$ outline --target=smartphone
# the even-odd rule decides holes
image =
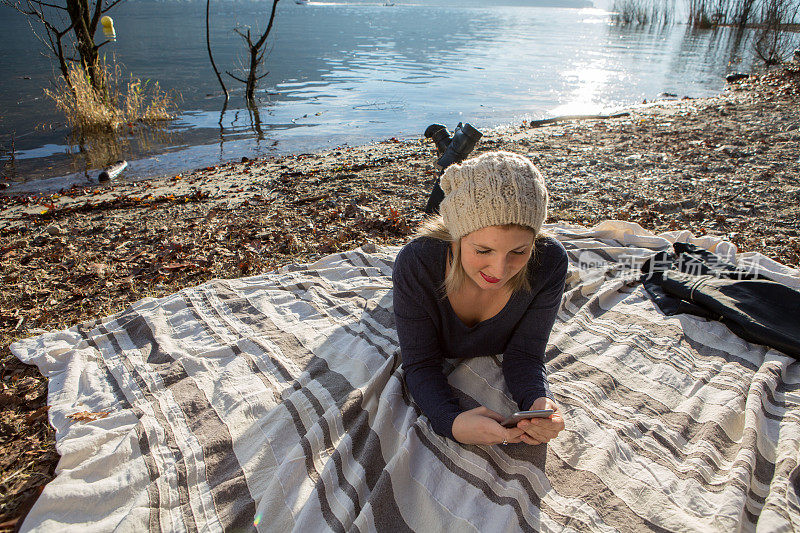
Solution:
[[[550,409],[542,409],[544,410],[520,411],[515,413],[502,421],[501,425],[505,427],[514,427],[519,421],[534,418],[548,418],[555,412]]]

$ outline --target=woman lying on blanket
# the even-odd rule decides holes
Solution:
[[[441,215],[427,220],[418,236],[399,252],[394,269],[394,308],[407,387],[437,433],[465,444],[502,444],[522,442],[533,445],[548,442],[564,428],[564,420],[548,388],[543,355],[561,301],[567,270],[567,254],[559,242],[540,233],[546,215],[548,195],[541,174],[527,158],[507,152],[492,152],[446,168],[440,182],[445,195],[440,205]],[[507,429],[500,422],[506,417],[483,406],[465,411],[449,386],[442,368],[443,358],[466,358],[503,353],[502,369],[509,391],[521,410],[553,409],[551,418],[524,420]]]

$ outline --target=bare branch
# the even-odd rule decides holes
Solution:
[[[89,30],[93,34],[96,29],[102,14],[102,8],[103,0],[95,0],[95,8],[94,13],[90,22]]]
[[[126,0],[115,0],[112,2],[104,8],[102,9],[102,13],[106,13],[113,8],[113,7],[122,2]]]
[[[207,50],[212,67],[225,95],[225,103],[226,105],[229,98],[229,94],[220,74],[213,57],[210,40],[210,0],[206,0],[206,12],[205,16],[206,30],[206,38]],[[222,114],[220,117],[220,125],[221,127]],[[226,106],[223,106],[223,113]]]
[[[247,74],[247,79],[246,81],[234,76],[229,71],[228,74],[235,79],[246,84],[246,97],[249,106],[254,106],[254,95],[256,84],[259,80],[267,76],[269,72],[259,75],[258,74],[259,67],[263,60],[266,50],[264,46],[268,37],[271,32],[275,19],[277,6],[279,0],[272,0],[272,6],[269,21],[266,28],[255,43],[252,40],[250,27],[244,32],[238,28],[234,28],[234,31],[244,39],[248,46],[249,64],[246,70]]]
[[[60,38],[64,36],[71,31],[74,26],[73,24],[68,25],[64,30],[59,30],[51,23],[45,19],[41,19],[41,23],[45,26],[45,28],[57,35]]]
[[[234,28],[233,31],[236,33],[246,41],[249,42],[249,37],[242,33],[238,28]]]
[[[30,11],[27,11],[21,8],[18,2],[13,4],[12,4],[5,1],[2,3],[12,8],[25,15],[32,16],[38,16],[39,14],[40,13],[35,10],[31,9]]]
[[[55,9],[59,9],[67,12],[67,8],[61,5],[52,4],[39,1],[36,2],[36,3],[43,6],[50,7]]]
[[[232,74],[231,72],[227,71],[226,72],[227,74],[236,80],[241,82],[243,83],[247,83],[247,81],[240,78]]]
[[[7,6],[8,7],[21,12],[22,8],[19,1],[13,2],[15,1],[7,0],[1,0],[0,3]]]
[[[268,25],[266,29],[259,40],[255,45],[257,48],[261,48],[266,40],[271,31],[275,18],[277,5],[279,0],[273,0],[273,3],[269,20]]]
[[[32,11],[27,11],[23,10],[20,6],[20,2],[13,3],[3,0],[2,3],[19,11],[24,14],[29,15],[37,14],[40,12],[31,7],[28,8]],[[62,5],[51,4],[43,1],[36,0],[35,4],[39,6],[43,6],[62,10],[67,12],[67,8]],[[28,6],[31,6],[31,2],[27,2]]]

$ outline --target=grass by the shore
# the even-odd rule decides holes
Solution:
[[[175,115],[177,108],[174,98],[162,90],[157,82],[143,81],[132,76],[128,79],[124,79],[121,66],[103,61],[98,64],[97,74],[103,81],[105,91],[99,91],[93,87],[87,71],[79,64],[70,65],[68,73],[70,84],[61,83],[52,89],[45,89],[45,93],[55,104],[57,109],[63,112],[70,129],[85,135],[98,131],[115,130],[126,124],[138,122],[153,123],[171,120]]]
[[[222,165],[171,178],[72,191],[38,197],[0,197],[0,258],[3,264],[0,309],[0,530],[13,529],[51,478],[58,458],[46,410],[47,381],[33,368],[22,364],[9,353],[9,343],[43,330],[59,329],[116,312],[145,296],[163,296],[210,279],[252,275],[367,243],[404,244],[422,217],[422,209],[435,176],[433,148],[423,141],[398,142],[391,140],[364,147]],[[685,229],[697,234],[718,233],[738,245],[741,251],[758,251],[789,266],[800,267],[800,116],[800,70],[791,67],[738,85],[718,98],[695,100],[633,111],[630,116],[604,121],[562,122],[535,129],[524,124],[485,135],[474,153],[502,149],[527,155],[543,169],[551,195],[550,220],[592,225],[606,219],[632,220],[655,232]]]

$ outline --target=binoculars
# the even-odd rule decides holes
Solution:
[[[454,163],[458,163],[464,160],[474,148],[476,144],[483,134],[478,130],[469,124],[463,124],[459,122],[451,136],[446,127],[440,124],[431,124],[425,131],[424,136],[433,141],[437,151],[438,159],[435,164],[437,170],[441,173],[449,166]],[[445,196],[437,177],[425,208],[425,213],[430,215],[439,214],[439,205]]]
[[[461,162],[474,148],[476,144],[483,134],[468,123],[464,124],[459,122],[451,136],[446,127],[440,124],[432,124],[424,132],[425,137],[433,140],[439,157],[435,164],[436,168],[442,173],[450,164]]]

